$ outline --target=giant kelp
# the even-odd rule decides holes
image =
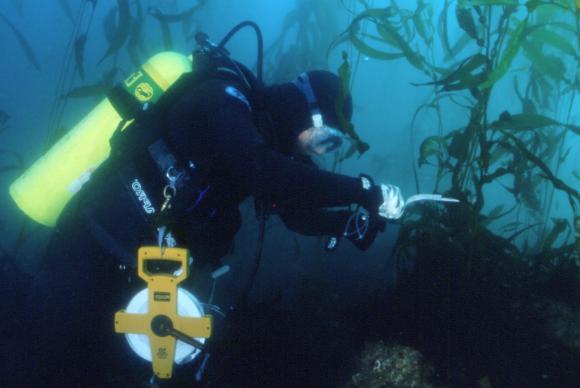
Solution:
[[[567,195],[574,218],[578,213],[579,194],[570,184],[557,177],[551,164],[560,165],[571,150],[560,147],[565,136],[580,136],[580,127],[569,123],[574,96],[578,88],[577,71],[566,71],[565,60],[553,61],[554,56],[565,57],[578,68],[578,54],[569,41],[556,33],[556,29],[575,31],[575,26],[564,21],[550,23],[543,20],[536,23],[538,9],[548,7],[554,12],[577,14],[571,2],[545,2],[531,1],[521,5],[516,1],[466,1],[459,1],[455,8],[459,25],[473,41],[476,53],[463,54],[466,49],[458,51],[454,56],[463,55],[463,59],[449,66],[425,59],[433,56],[433,42],[425,32],[426,28],[416,16],[429,6],[420,0],[415,11],[400,9],[394,0],[389,7],[378,9],[365,9],[353,21],[345,33],[353,44],[368,56],[385,60],[406,58],[409,64],[422,71],[434,80],[414,85],[431,85],[435,88],[432,100],[417,109],[417,114],[426,109],[436,110],[440,121],[441,102],[448,99],[467,111],[469,118],[464,127],[424,139],[419,148],[419,165],[432,164],[436,166],[438,179],[434,189],[465,197],[473,207],[478,219],[485,218],[483,211],[486,201],[483,191],[484,187],[507,175],[515,177],[514,186],[508,188],[517,202],[530,210],[537,210],[541,184],[545,183]],[[515,89],[522,102],[522,112],[511,113],[506,110],[498,118],[492,118],[488,112],[493,87],[514,67],[513,63],[521,49],[536,52],[524,68],[530,70],[525,95]],[[549,116],[550,100],[563,101],[566,96],[571,100],[568,115],[563,122]],[[358,24],[366,19],[376,25],[377,35],[360,36]],[[423,50],[414,50],[408,42],[423,41]],[[386,48],[371,47],[369,41],[378,42]],[[524,15],[517,16],[518,8],[525,8]],[[542,105],[544,113],[537,110]]]
[[[19,30],[7,17],[0,13],[0,17],[3,21],[12,31],[18,42],[20,46],[24,52],[28,61],[36,68],[36,70],[40,71],[41,67],[32,48],[24,36]]]
[[[324,69],[328,68],[326,55],[329,46],[340,30],[337,4],[337,0],[296,0],[294,9],[286,15],[281,25],[281,30],[274,42],[265,50],[266,70],[265,78],[271,82],[282,82],[293,78],[304,71],[316,69]]]
[[[412,121],[412,128],[421,114],[435,113],[437,134],[424,139],[417,145],[419,154],[413,165],[417,190],[421,188],[416,168],[429,165],[435,169],[435,190],[461,199],[462,204],[445,210],[426,208],[419,212],[410,212],[403,221],[394,251],[395,258],[416,261],[416,273],[403,277],[402,300],[416,298],[413,312],[403,307],[398,312],[409,319],[422,314],[444,326],[452,326],[452,333],[424,327],[419,322],[415,329],[449,341],[447,359],[486,357],[486,368],[494,369],[492,379],[500,385],[515,381],[537,383],[531,376],[546,366],[531,372],[524,364],[536,364],[539,354],[565,366],[580,358],[580,349],[574,355],[548,338],[541,328],[550,318],[534,307],[548,299],[540,290],[561,289],[556,298],[574,301],[580,294],[579,192],[577,182],[559,176],[571,150],[570,141],[580,136],[580,127],[572,123],[572,109],[579,88],[580,9],[574,1],[461,0],[445,1],[436,28],[430,3],[419,0],[413,10],[403,7],[401,2],[390,0],[387,7],[373,8],[361,0],[362,8],[342,35],[341,42],[347,41],[367,57],[385,61],[404,60],[429,81],[414,82],[415,87],[432,87],[432,99],[418,107]],[[511,87],[522,108],[507,107],[499,116],[490,109],[495,89]],[[444,107],[468,114],[465,124],[451,130],[443,119]],[[518,333],[501,337],[509,351],[497,344],[484,351],[478,348],[493,336],[494,331],[511,332]],[[556,195],[568,204],[567,215],[553,215],[551,209]],[[448,23],[453,16],[463,34],[453,44],[448,34]],[[494,357],[517,366],[510,379],[501,365],[489,360]],[[572,382],[574,374],[553,367],[549,373]],[[513,201],[498,203],[494,195],[503,188]],[[522,356],[522,343],[527,342],[538,354]],[[484,373],[475,365],[464,366],[470,374]],[[373,25],[373,30],[360,28],[363,22]],[[513,322],[505,322],[507,316],[513,316]],[[560,118],[553,112],[565,111]],[[567,273],[565,282],[558,274]],[[444,346],[438,339],[431,342]]]

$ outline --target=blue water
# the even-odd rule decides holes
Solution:
[[[391,254],[400,226],[390,225],[367,252],[360,252],[345,241],[337,253],[326,253],[321,249],[322,239],[297,236],[275,220],[270,221],[260,271],[251,297],[258,323],[245,319],[235,335],[245,336],[238,346],[247,348],[222,350],[231,370],[220,372],[218,367],[211,367],[213,386],[336,386],[350,382],[365,342],[383,338],[385,330],[391,336],[385,340],[406,339],[418,348],[423,342],[417,335],[379,329],[384,318],[384,327],[402,327],[387,315],[382,303],[395,292],[401,264]],[[319,58],[327,68],[336,72],[341,63],[341,50],[348,52],[355,72],[351,91],[354,99],[354,123],[358,133],[372,148],[363,156],[350,158],[340,165],[340,173],[355,176],[363,172],[373,176],[376,182],[397,184],[406,197],[417,193],[412,164],[416,164],[421,139],[466,126],[467,112],[445,101],[441,106],[443,128],[438,128],[436,115],[427,109],[418,115],[412,129],[411,120],[418,107],[433,97],[433,89],[410,84],[432,81],[405,60],[382,61],[359,52],[348,43],[331,50],[326,57],[326,49],[353,19],[349,10],[362,11],[362,2],[333,0],[210,0],[195,16],[187,37],[181,24],[171,25],[174,50],[188,54],[196,46],[190,32],[204,31],[217,42],[239,21],[254,20],[263,29],[264,45],[268,49],[282,33],[286,21],[299,14],[316,26],[318,22],[329,30],[320,30],[327,42],[310,55]],[[0,4],[0,11],[26,39],[40,65],[40,72],[28,60],[20,43],[8,25],[0,20],[0,109],[9,115],[0,136],[0,167],[16,163],[19,157],[27,167],[44,153],[52,133],[61,127],[70,128],[89,112],[100,98],[62,100],[59,94],[78,86],[99,83],[104,73],[114,67],[120,68],[116,82],[134,70],[125,46],[100,65],[96,65],[108,47],[103,22],[107,14],[118,3],[112,0],[98,0],[90,25],[91,2],[67,0],[75,21],[70,21],[59,1],[7,0]],[[38,227],[23,244],[17,243],[25,217],[8,197],[8,186],[20,174],[19,170],[0,172],[0,253],[10,258],[24,274],[33,275],[41,265],[40,258],[52,231]],[[226,311],[239,293],[250,271],[257,237],[257,224],[251,210],[241,212],[246,215],[233,252],[224,259],[233,269],[219,281],[213,301]],[[515,113],[521,109],[509,80],[495,87],[487,114],[494,121],[505,110]],[[578,135],[568,135],[564,148],[572,150],[559,167],[558,176],[578,191],[579,180],[573,176],[580,162]],[[253,33],[243,30],[228,46],[232,56],[251,68],[255,68],[256,47]],[[580,127],[580,98],[570,104],[570,94],[565,94],[543,114]],[[487,187],[484,213],[504,203],[507,211],[512,206],[513,198],[504,188],[512,182],[510,179]],[[146,52],[152,54],[164,50],[160,25],[146,14],[142,33]],[[83,82],[74,71],[74,57],[66,55],[78,31],[87,31],[84,59],[86,78]],[[473,382],[473,375],[483,377],[494,372],[493,361],[471,376],[472,380],[456,377],[465,371],[451,368],[438,376],[445,385],[466,386]],[[148,7],[158,7],[163,13],[178,13],[197,3],[194,0],[140,0],[146,13]],[[541,223],[552,218],[572,219],[572,214],[566,197],[557,191],[550,214]],[[432,193],[436,170],[425,166],[417,171],[421,192]],[[527,60],[520,54],[515,60],[509,77],[517,74],[522,83],[528,77]],[[449,11],[449,41],[455,41],[463,34],[454,17],[453,8]],[[299,25],[290,24],[283,48],[288,48],[300,36]],[[196,287],[202,298],[209,296],[210,284],[205,273]],[[266,75],[276,74],[272,66],[291,65],[266,56]],[[443,1],[425,1],[432,6],[435,21],[442,10]],[[569,358],[580,363],[578,345],[570,348]],[[265,338],[263,345],[252,348],[251,335]],[[454,357],[425,352],[435,360],[449,360]],[[505,376],[491,376],[491,380],[508,387]],[[400,6],[415,9],[416,1],[398,1]],[[433,60],[440,60],[443,54],[441,47],[435,46]],[[332,157],[318,161],[326,169],[332,165]],[[573,233],[557,240],[558,244],[573,241]],[[520,222],[533,222],[528,215],[518,213]],[[369,1],[379,8],[391,3],[387,1]],[[403,264],[407,270],[413,270],[414,260]],[[213,356],[212,362],[220,364],[220,353]],[[65,79],[66,86],[59,89],[59,79]],[[255,364],[245,366],[244,355]],[[269,82],[283,82],[291,79],[268,79]],[[463,365],[470,372],[478,368]],[[550,386],[548,377],[541,383]]]

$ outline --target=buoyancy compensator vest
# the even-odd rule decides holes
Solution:
[[[176,232],[192,218],[199,220],[209,217],[213,209],[204,198],[206,175],[202,164],[195,160],[185,159],[173,151],[172,146],[166,135],[167,129],[164,121],[169,108],[186,92],[190,92],[205,81],[218,79],[229,81],[240,87],[252,106],[257,127],[262,128],[267,127],[258,103],[254,104],[253,96],[262,83],[246,67],[230,58],[226,50],[210,42],[204,34],[198,34],[197,40],[201,47],[192,54],[194,69],[181,75],[175,83],[153,104],[136,104],[124,87],[118,86],[109,95],[109,99],[122,117],[117,130],[110,139],[111,155],[94,174],[78,201],[77,209],[83,216],[85,223],[92,233],[109,252],[128,264],[134,263],[134,254],[136,247],[148,244],[174,246]],[[121,130],[129,120],[130,125]]]
[[[171,228],[178,224],[183,214],[182,210],[198,199],[204,174],[194,160],[184,160],[173,153],[165,137],[164,114],[176,99],[205,80],[220,79],[234,82],[250,102],[257,127],[267,138],[271,132],[271,125],[256,93],[262,85],[262,67],[263,45],[261,33],[254,22],[242,22],[232,29],[219,44],[212,43],[204,33],[198,33],[196,38],[199,48],[189,57],[180,53],[166,52],[155,55],[140,68],[112,90],[96,107],[10,186],[10,195],[21,210],[32,219],[45,226],[54,227],[66,206],[71,213],[78,210],[84,217],[95,236],[117,257],[126,258],[128,262],[134,262],[135,247],[168,237],[157,232],[159,228]],[[224,45],[243,27],[255,28],[258,39],[257,77],[246,67],[231,58]],[[196,210],[203,213],[203,205]]]

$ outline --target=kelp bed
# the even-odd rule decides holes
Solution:
[[[445,208],[423,207],[403,220],[393,255],[402,261],[413,261],[414,271],[402,274],[396,294],[384,308],[388,309],[389,330],[379,330],[387,334],[397,332],[407,341],[431,355],[439,367],[441,382],[455,386],[473,386],[483,378],[493,386],[575,386],[580,380],[580,271],[580,227],[578,171],[565,179],[558,177],[580,134],[580,127],[571,123],[576,94],[580,88],[580,2],[562,0],[544,1],[445,0],[442,11],[436,20],[432,4],[419,0],[414,9],[406,9],[393,0],[385,8],[371,8],[367,2],[361,1],[365,9],[356,16],[342,37],[368,57],[384,60],[403,59],[431,79],[415,86],[433,88],[432,99],[417,109],[413,122],[428,110],[438,119],[438,133],[420,142],[417,166],[434,166],[436,177],[434,191],[461,199],[461,205]],[[506,83],[522,107],[514,111],[504,110],[497,118],[489,115],[494,88],[501,87],[505,94]],[[467,117],[462,127],[448,131],[443,112],[450,105]],[[454,44],[450,44],[447,32],[453,10],[463,34]],[[562,199],[569,209],[552,216],[555,197]],[[498,189],[512,198],[498,203]],[[373,28],[363,34],[361,23],[369,23]],[[555,119],[553,112],[564,112]],[[415,172],[417,191],[420,183]]]
[[[381,295],[344,315],[343,321],[356,336],[337,342],[360,349],[360,340],[401,342],[421,350],[433,363],[432,384],[447,386],[577,386],[580,378],[580,200],[578,170],[564,174],[580,134],[580,127],[573,123],[576,95],[580,87],[580,0],[444,0],[437,16],[433,4],[427,1],[405,2],[392,0],[380,3],[361,0],[341,3],[354,15],[347,29],[332,43],[331,50],[348,43],[363,56],[381,61],[404,60],[428,79],[412,85],[433,90],[429,101],[417,107],[411,122],[413,140],[416,123],[424,116],[435,117],[434,134],[415,144],[414,171],[417,192],[429,190],[460,199],[462,204],[443,208],[427,206],[408,213],[402,221],[393,256],[402,264],[398,285],[393,294]],[[515,103],[495,114],[494,93],[512,94]],[[417,168],[431,168],[435,176],[433,188],[420,183]],[[450,129],[444,118],[450,110],[455,117],[467,117],[459,128]],[[358,371],[346,385],[363,386],[370,383]],[[448,31],[457,22],[462,34],[452,43]],[[395,386],[385,380],[374,380],[375,386]],[[295,51],[301,45],[299,36],[291,48]],[[353,323],[352,316],[366,318]],[[362,142],[355,133],[354,144]]]

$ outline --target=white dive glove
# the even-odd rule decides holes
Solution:
[[[406,201],[404,200],[399,187],[388,184],[382,184],[381,189],[383,198],[383,202],[379,208],[379,216],[387,219],[396,220],[402,217],[406,207],[413,203],[423,201],[447,202],[454,203],[458,203],[459,200],[452,198],[447,198],[437,194],[419,194],[412,196]]]
[[[395,220],[400,218],[403,214],[405,206],[405,201],[402,195],[399,187],[393,185],[387,184],[381,184],[381,189],[383,198],[383,202],[379,208],[379,216],[383,217],[383,218]]]

